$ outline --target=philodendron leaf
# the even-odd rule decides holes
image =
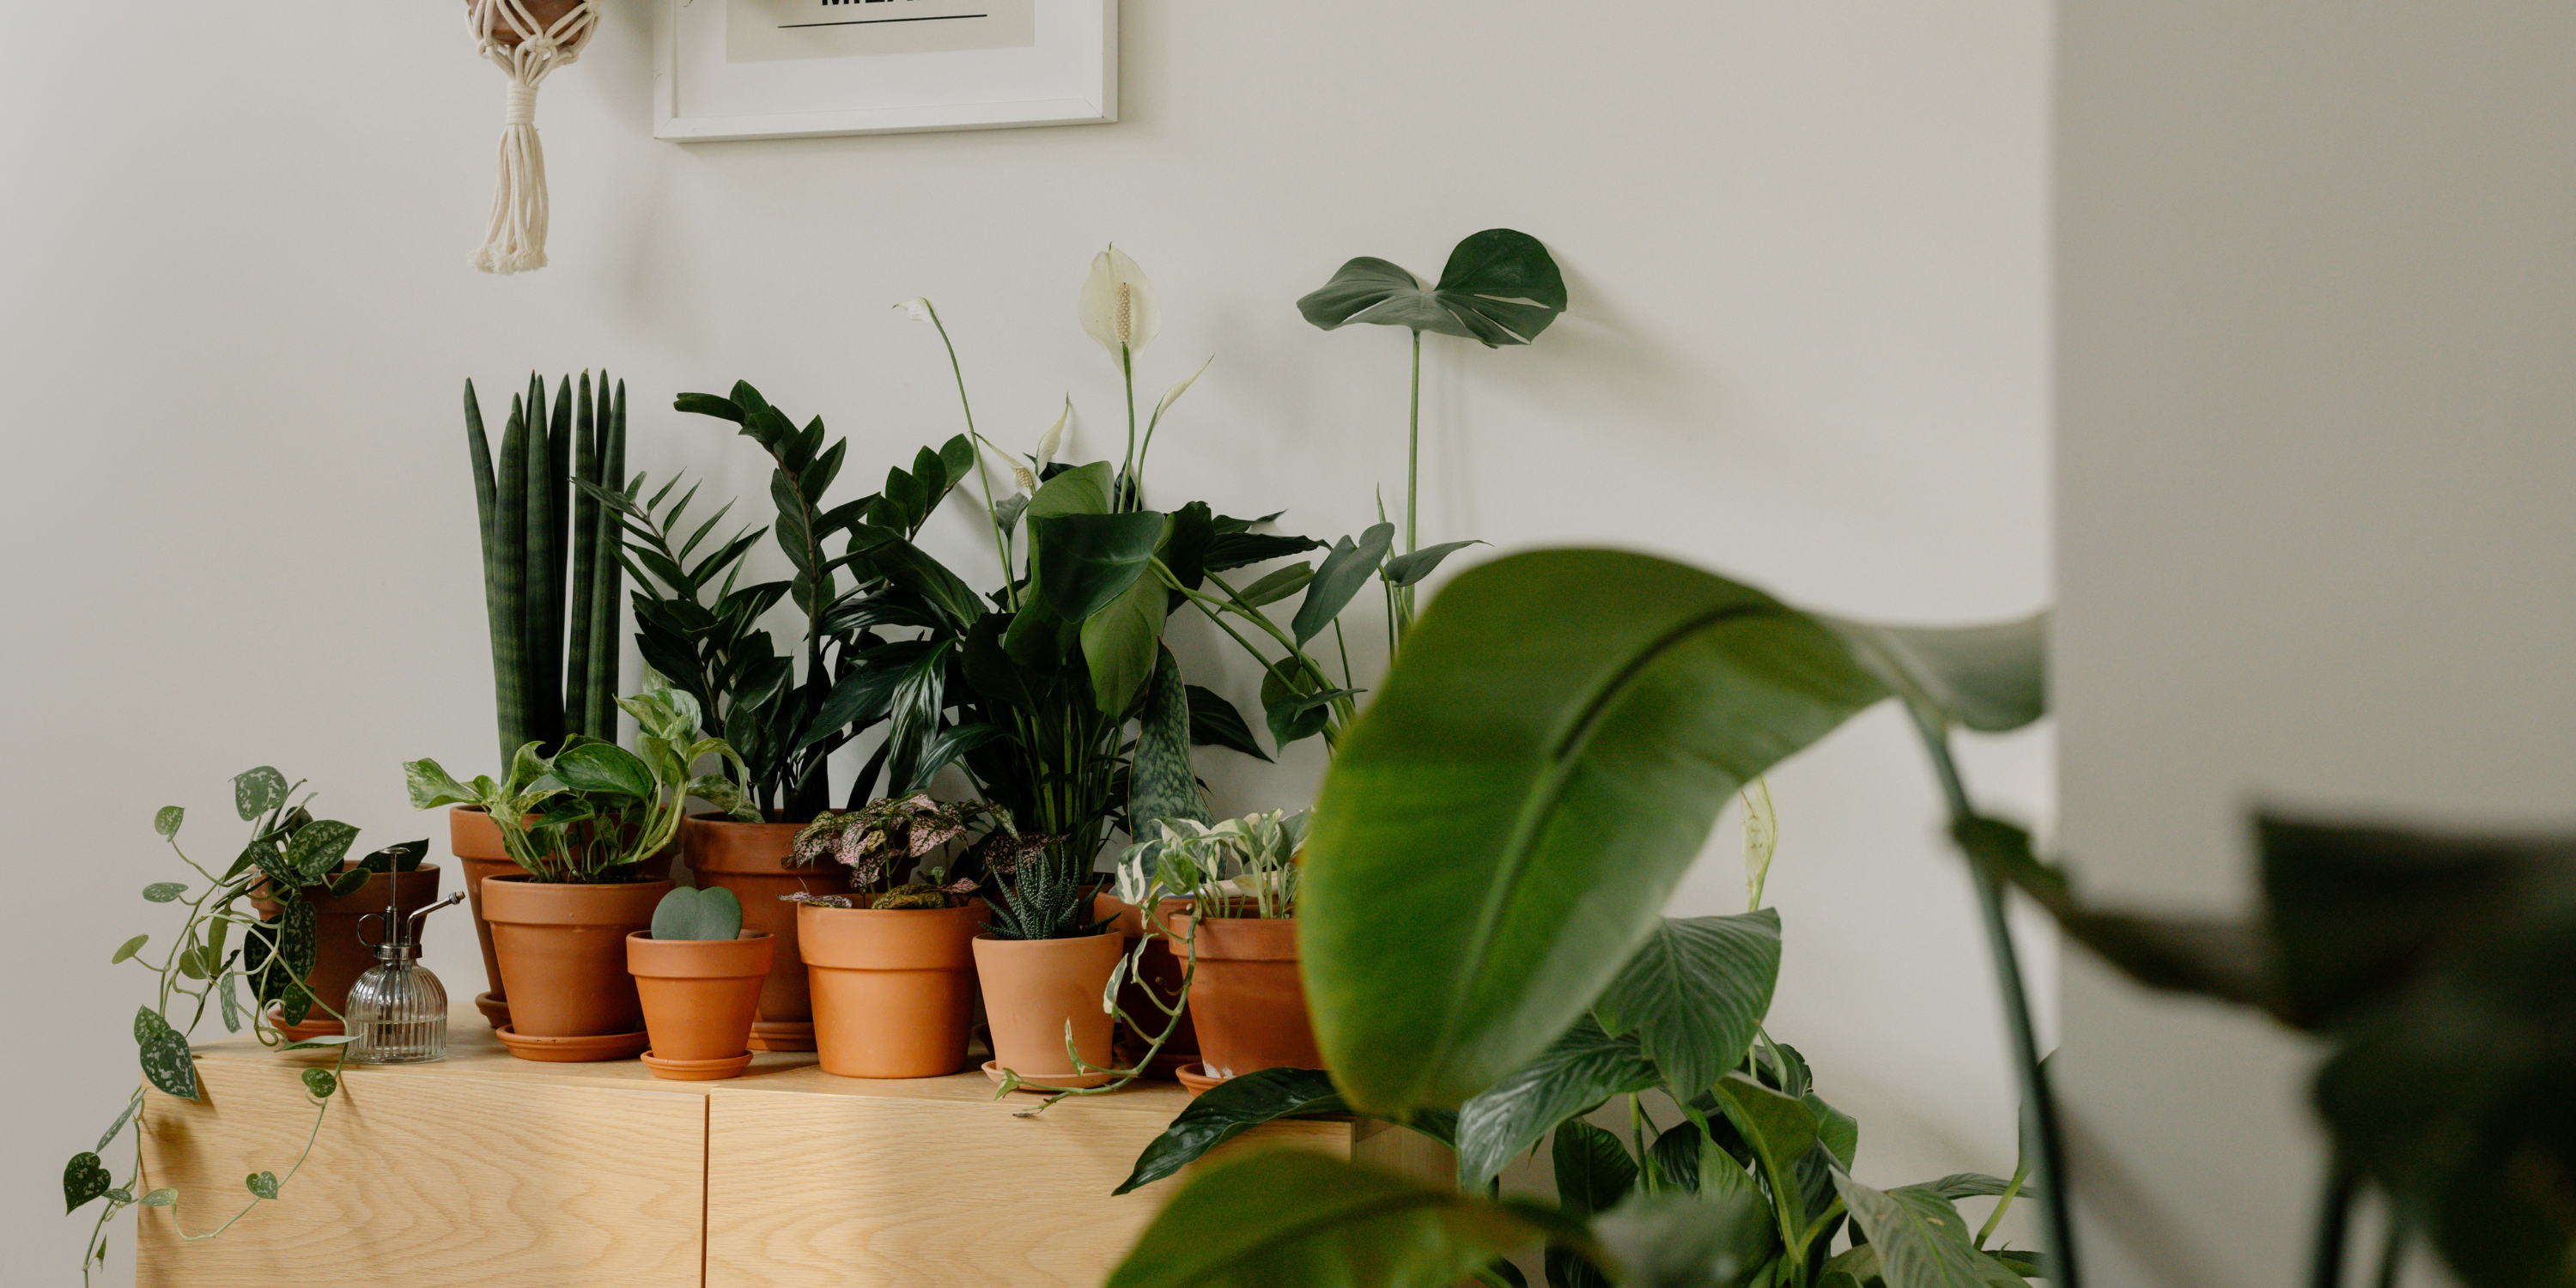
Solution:
[[[331,895],[344,897],[354,894],[364,887],[373,874],[364,868],[354,868],[337,875],[326,884]]]
[[[261,766],[238,775],[232,780],[235,787],[237,811],[242,821],[251,821],[283,804],[290,789],[285,777],[275,767]]]
[[[1972,1197],[1999,1197],[2013,1188],[2010,1181],[1990,1175],[1975,1173],[1955,1173],[1914,1188],[1926,1190],[1951,1201]],[[2026,1184],[2018,1193],[2023,1197],[2033,1192]]]
[[[273,1172],[263,1171],[246,1176],[245,1185],[249,1192],[262,1200],[274,1200],[278,1198],[280,1190],[280,1182]]]
[[[170,1026],[162,1016],[147,1007],[138,1009],[133,1029],[143,1073],[152,1084],[165,1093],[181,1099],[194,1100],[199,1097],[199,1085],[191,1052],[185,1037]]]
[[[721,887],[694,888],[678,887],[665,894],[655,909],[651,926],[652,938],[658,941],[730,941],[739,937],[743,912],[736,894]]]
[[[1771,1001],[1780,965],[1781,941],[1778,914],[1769,909],[1732,916],[1664,920],[1597,1001],[1592,1011],[1604,1030],[1615,1035],[1634,1030],[1674,1092],[1685,1100],[1714,1085],[1723,1073],[1739,1064],[1755,1037]]]
[[[108,1193],[114,1184],[98,1153],[86,1152],[73,1156],[64,1170],[63,1185],[67,1214]]]
[[[1947,1199],[1917,1186],[1882,1192],[1859,1183],[1838,1172],[1831,1178],[1854,1222],[1867,1234],[1870,1246],[1876,1249],[1880,1273],[1888,1288],[2024,1288],[2022,1277],[1972,1245],[1973,1228]]]
[[[1627,1203],[1595,1220],[1593,1229],[1606,1255],[1620,1267],[1622,1288],[1738,1288],[1776,1252],[1778,1240],[1773,1219],[1758,1195],[1737,1193],[1713,1196],[1666,1192],[1634,1194]]]
[[[181,829],[185,812],[182,807],[168,806],[157,810],[155,818],[155,832],[165,838],[173,837]]]
[[[143,890],[143,896],[148,902],[165,903],[173,902],[186,892],[187,887],[180,883],[163,882],[149,885]]]
[[[1614,1134],[1579,1118],[1562,1123],[1556,1128],[1549,1146],[1559,1205],[1572,1215],[1588,1217],[1615,1208],[1637,1185],[1639,1166]],[[1580,1255],[1563,1247],[1550,1247],[1545,1254],[1546,1279],[1552,1288],[1606,1288],[1610,1281]]]
[[[1544,1052],[1459,1108],[1456,1142],[1461,1189],[1478,1190],[1499,1173],[1512,1157],[1537,1144],[1555,1125],[1586,1112],[1612,1096],[1645,1090],[1660,1083],[1660,1074],[1642,1053],[1633,1035],[1612,1038],[1586,1015]]]
[[[1154,824],[1167,819],[1184,819],[1205,823],[1214,822],[1197,784],[1189,753],[1191,724],[1188,695],[1175,657],[1168,648],[1157,647],[1155,667],[1147,691],[1131,767],[1129,816],[1138,833],[1148,838],[1156,835]]]
[[[1274,1068],[1238,1075],[1197,1096],[1139,1156],[1130,1176],[1112,1193],[1121,1195],[1173,1175],[1214,1148],[1257,1125],[1288,1117],[1348,1112],[1328,1074],[1313,1070]]]
[[[635,800],[651,800],[657,791],[654,773],[635,753],[606,742],[583,742],[566,749],[554,758],[552,774],[573,791],[621,796]]]
[[[1407,1288],[1452,1284],[1506,1253],[1552,1238],[1589,1243],[1580,1227],[1543,1205],[1517,1199],[1488,1202],[1305,1150],[1269,1150],[1210,1170],[1176,1193],[1107,1282],[1106,1288],[1270,1288],[1290,1284],[1330,1284],[1340,1288]]]
[[[1438,286],[1426,289],[1411,273],[1386,260],[1366,256],[1348,261],[1325,286],[1299,300],[1300,313],[1312,324],[1328,331],[1353,322],[1401,326],[1476,339],[1491,347],[1529,343],[1567,307],[1568,299],[1560,270],[1537,239],[1509,229],[1492,229],[1469,236],[1454,250]]]

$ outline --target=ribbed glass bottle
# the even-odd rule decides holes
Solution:
[[[354,1035],[349,1056],[359,1062],[381,1064],[416,1063],[441,1061],[446,1055],[448,1002],[441,982],[404,952],[365,972],[349,993],[348,1030]]]

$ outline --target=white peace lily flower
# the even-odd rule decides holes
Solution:
[[[891,306],[907,311],[913,320],[924,323],[935,321],[931,304],[925,297],[916,297]]]
[[[1085,331],[1103,344],[1113,358],[1139,351],[1159,332],[1159,313],[1146,275],[1132,259],[1113,246],[1096,256],[1080,297],[1079,317]]]
[[[1068,396],[1057,421],[1043,433],[1037,445],[1036,455],[1038,467],[1052,463],[1060,447],[1073,410]]]
[[[1190,376],[1173,386],[1161,399],[1154,412],[1154,419],[1158,420],[1213,363],[1213,356]]]

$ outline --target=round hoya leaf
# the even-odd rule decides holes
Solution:
[[[173,837],[179,831],[183,821],[185,812],[182,807],[170,806],[159,809],[156,813],[154,826],[157,833],[164,838]]]
[[[119,964],[135,956],[149,940],[149,934],[135,936],[124,943],[112,957],[111,964]]]
[[[319,1068],[309,1068],[302,1072],[301,1077],[311,1094],[318,1099],[326,1099],[333,1095],[340,1085],[333,1071]]]
[[[148,901],[156,903],[169,903],[174,901],[186,892],[187,887],[182,883],[163,882],[149,885],[143,890],[143,897]]]

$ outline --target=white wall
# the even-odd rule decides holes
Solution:
[[[2325,6],[2174,0],[2157,6],[2070,5],[2061,19],[2057,163],[2060,619],[2056,639],[2066,845],[2096,891],[2152,904],[2234,909],[2251,901],[2247,811],[2256,805],[2513,827],[2568,822],[2576,682],[2565,662],[2576,636],[2576,536],[2565,503],[2576,478],[2576,239],[2576,10],[2552,0],[2425,5],[2386,0]],[[2198,1003],[2143,998],[2070,954],[2062,1076],[2089,1147],[2079,1159],[2096,1284],[2223,1288],[2298,1282],[2324,1162],[2304,1106],[2314,1052],[2262,1021]]]
[[[71,1266],[80,1231],[50,1211],[59,1163],[103,1127],[132,1071],[124,1018],[144,980],[105,970],[117,941],[168,921],[131,892],[172,872],[147,829],[154,806],[189,805],[188,841],[227,852],[226,776],[261,762],[316,779],[326,808],[382,842],[420,834],[394,766],[420,754],[473,766],[490,754],[488,666],[456,389],[605,363],[634,383],[636,465],[658,475],[682,465],[762,504],[758,452],[667,402],[742,377],[854,438],[849,488],[958,425],[933,337],[886,305],[928,293],[952,321],[988,433],[1028,444],[1068,390],[1085,409],[1078,448],[1113,452],[1112,371],[1072,319],[1086,259],[1113,238],[1154,274],[1167,323],[1144,365],[1155,389],[1217,354],[1155,455],[1157,489],[1335,534],[1366,523],[1376,486],[1402,489],[1402,334],[1312,331],[1291,305],[1350,255],[1381,254],[1433,274],[1459,236],[1504,224],[1545,238],[1565,265],[1576,307],[1536,348],[1495,353],[1434,339],[1425,532],[1527,545],[1607,540],[1733,569],[1807,603],[1885,619],[1972,620],[2022,614],[2046,601],[2043,284],[2045,12],[2038,0],[1692,1],[1585,7],[1489,0],[1251,6],[1127,0],[1123,122],[1105,127],[677,147],[650,139],[643,0],[612,0],[607,33],[544,91],[557,266],[505,281],[464,269],[486,211],[502,81],[466,47],[452,4],[260,6],[21,5],[0,48],[5,329],[11,782],[22,814],[8,970],[6,1244],[38,1266]],[[1933,792],[1899,724],[1882,712],[1777,776],[1786,841],[1771,888],[1791,938],[1776,1027],[1865,1121],[1863,1175],[1887,1182],[2010,1164],[2012,1098],[1964,877],[1937,841]],[[1275,772],[1205,758],[1224,810],[1301,804],[1322,767],[1311,743]],[[2024,813],[2047,807],[2044,736],[1987,748],[1972,767],[1989,794]],[[1735,838],[1724,834],[1679,903],[1700,912],[1740,907]],[[434,933],[430,961],[458,988],[477,976],[461,918]],[[976,548],[962,509],[936,535],[962,561]],[[1182,630],[1193,668],[1224,658],[1201,630]],[[1251,706],[1247,671],[1229,660],[1220,685]]]

